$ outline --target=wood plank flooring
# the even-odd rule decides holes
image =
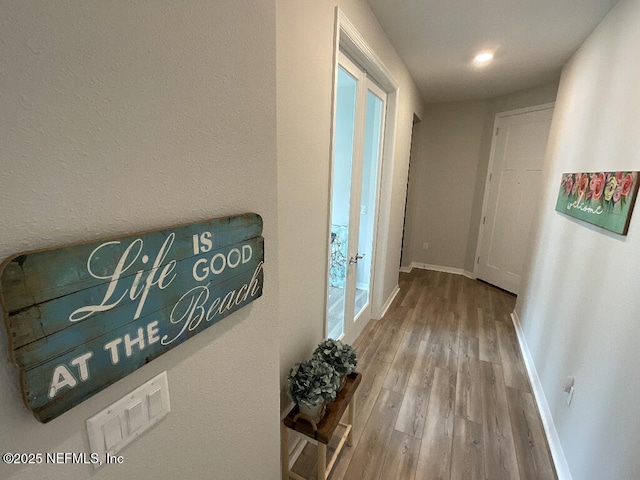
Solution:
[[[354,344],[363,378],[357,394],[357,412],[353,447],[344,447],[329,480],[495,480],[557,480],[544,432],[527,376],[510,316],[515,304],[515,297],[489,285],[457,275],[415,269],[411,274],[401,274],[399,294],[383,319],[370,322]],[[297,473],[316,480],[316,447],[308,444],[292,469]],[[336,445],[329,444],[328,456]]]

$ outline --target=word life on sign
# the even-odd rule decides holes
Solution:
[[[638,172],[622,171],[612,172],[587,172],[563,173],[555,209],[560,212],[622,235],[627,234],[638,190]]]
[[[262,295],[263,285],[264,240],[262,236],[262,218],[256,214],[245,214],[195,224],[56,249],[23,253],[8,258],[0,267],[0,294],[13,362],[20,368],[21,387],[26,405],[39,421],[46,423]]]

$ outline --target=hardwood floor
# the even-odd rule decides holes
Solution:
[[[357,395],[357,412],[353,447],[344,447],[329,480],[379,479],[420,480],[496,479],[513,480],[550,480],[557,479],[541,422],[528,380],[510,315],[515,303],[515,297],[489,285],[460,276],[416,269],[410,274],[401,274],[399,294],[383,319],[371,322],[354,344],[358,355],[358,370],[364,374]],[[311,479],[316,479],[316,446],[307,445],[293,468],[295,472]]]

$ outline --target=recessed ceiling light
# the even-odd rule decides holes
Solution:
[[[485,65],[490,62],[493,58],[494,55],[493,52],[488,52],[484,51],[486,52],[481,52],[476,55],[473,61],[473,62],[476,66],[480,66]]]

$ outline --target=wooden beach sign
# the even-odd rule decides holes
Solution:
[[[54,249],[17,254],[7,259],[0,267],[0,298],[7,330],[11,357],[20,370],[20,381],[25,403],[39,421],[46,423],[159,356],[261,296],[263,287],[264,240],[262,236],[262,220],[259,215],[252,213],[200,223]]]

